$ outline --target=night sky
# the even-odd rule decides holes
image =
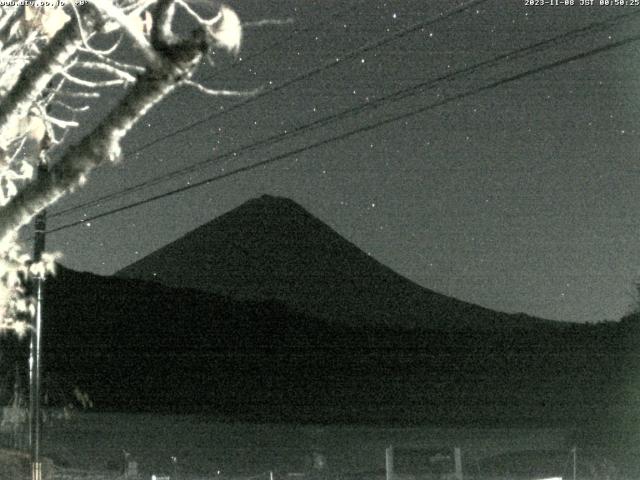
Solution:
[[[352,107],[374,102],[378,106],[256,150],[211,162],[189,174],[111,201],[48,219],[51,229],[311,144],[444,100],[445,104],[394,122],[304,151],[265,166],[49,235],[48,249],[62,251],[67,267],[104,274],[112,273],[251,198],[267,193],[292,198],[370,255],[422,286],[490,308],[570,321],[594,321],[620,318],[633,300],[632,283],[640,272],[640,163],[637,158],[640,145],[640,42],[630,43],[467,96],[460,94],[640,33],[640,7],[525,6],[525,0],[487,0],[462,13],[439,20],[382,46],[371,45],[418,22],[434,21],[462,3],[450,0],[279,1],[239,0],[231,3],[243,20],[292,19],[292,23],[246,29],[243,48],[237,59],[217,53],[216,68],[204,67],[197,78],[207,87],[249,90],[276,86],[341,57],[348,59],[237,108],[238,99],[210,98],[192,89],[182,89],[151,112],[126,139],[126,161],[94,171],[83,191],[76,192],[50,210],[50,214],[192,164],[204,161]],[[566,38],[544,48],[510,57],[470,73],[457,75],[396,102],[375,100],[530,45],[613,17],[637,13]],[[211,118],[136,153],[146,143],[206,118]],[[97,105],[88,125],[102,109]]]

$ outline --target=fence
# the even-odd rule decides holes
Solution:
[[[398,448],[391,446],[385,450],[386,480],[425,478],[459,480],[463,480],[462,470],[461,451],[460,447],[448,448]]]

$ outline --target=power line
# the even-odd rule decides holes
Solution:
[[[429,107],[435,106],[439,106],[450,101],[449,99],[444,99],[444,100],[435,104]],[[413,90],[419,87],[423,87],[425,84],[420,84],[411,88],[408,90]],[[325,116],[325,119],[321,119],[313,123],[325,122],[324,121],[330,118]],[[583,54],[579,54],[575,58],[571,57],[568,61],[572,61],[573,59],[582,58],[579,56]],[[209,159],[199,163],[201,164],[209,162],[215,159]],[[192,184],[191,186],[187,186],[187,188],[193,186],[198,186],[202,183]],[[510,81],[516,80],[521,77],[517,77],[512,79],[507,80]],[[512,54],[505,54],[500,56],[501,57],[508,56]],[[297,152],[290,152],[286,155],[291,155]],[[229,153],[225,156],[230,156],[234,153]],[[617,44],[610,48],[613,48],[619,46]],[[345,135],[349,136],[353,133],[348,133]],[[600,51],[599,49],[594,53],[599,53]],[[365,105],[357,108],[367,107]],[[416,113],[421,113],[419,112],[423,110],[418,110]],[[340,112],[342,113],[337,115],[341,115],[343,113],[348,113],[346,112]],[[488,62],[492,62],[496,59],[493,59]],[[226,173],[222,178],[227,177]],[[433,81],[438,81],[442,79],[437,79]],[[246,148],[254,146],[252,144]],[[480,91],[485,89],[484,86]],[[304,128],[307,126],[299,127],[300,128]],[[359,131],[355,131],[355,133],[359,133]],[[339,137],[335,137],[333,138],[339,139]],[[562,38],[566,35],[561,35]],[[533,71],[534,74],[538,71]],[[398,91],[393,96],[397,95]],[[590,55],[592,53],[586,52]],[[463,95],[466,96],[471,93]],[[411,115],[415,114],[415,113],[411,113]],[[243,169],[238,171],[244,171]],[[233,171],[228,173],[233,173]],[[373,125],[377,126],[378,124]],[[217,159],[219,158],[214,158]]]
[[[328,144],[348,138],[357,134],[363,133],[428,111],[443,105],[475,95],[521,79],[539,73],[602,53],[639,41],[640,35],[636,35],[616,42],[611,43],[530,69],[490,83],[444,99],[432,104],[414,109],[410,111],[337,135],[243,167],[211,177],[201,181],[138,201],[77,221],[49,230],[45,233],[53,233],[127,210],[164,198],[227,178],[234,175],[256,169]]]
[[[472,0],[458,7],[424,21],[417,22],[398,31],[350,51],[337,58],[331,60],[258,93],[239,102],[222,111],[216,112],[152,140],[136,148],[130,152],[125,153],[129,155],[139,153],[156,144],[185,132],[197,126],[227,114],[254,102],[263,97],[281,90],[301,81],[305,80],[368,51],[373,50],[412,33],[418,30],[457,15],[490,0]]]
[[[128,194],[172,179],[187,173],[193,172],[209,164],[264,146],[273,144],[285,139],[325,125],[349,116],[354,116],[368,109],[377,108],[387,101],[398,101],[418,93],[418,91],[435,87],[438,83],[471,73],[486,67],[493,66],[506,59],[513,60],[550,46],[570,38],[576,38],[640,14],[636,12],[624,14],[578,28],[512,51],[507,52],[478,63],[405,88],[367,103],[352,107],[294,128],[284,133],[276,134],[253,143],[247,144],[230,151],[179,169],[164,174],[157,177],[78,205],[50,214],[50,218],[63,215],[107,201],[113,200]]]

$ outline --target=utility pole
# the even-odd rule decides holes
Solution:
[[[41,419],[40,408],[41,364],[41,336],[43,289],[44,278],[40,275],[35,278],[36,306],[36,313],[32,327],[30,347],[29,370],[30,377],[29,414],[29,439],[32,480],[42,480],[42,464],[40,460]],[[42,255],[45,248],[46,215],[46,210],[42,210],[35,218],[35,238],[33,260],[37,262],[41,261]],[[44,161],[40,161],[37,171],[38,175],[46,174],[48,167]]]

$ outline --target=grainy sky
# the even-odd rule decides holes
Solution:
[[[319,66],[321,71],[237,107],[238,100],[206,96],[192,89],[181,90],[151,112],[127,138],[125,162],[96,170],[85,187],[51,209],[51,213],[241,148],[353,107],[373,104],[359,113],[286,137],[284,141],[210,162],[187,175],[49,220],[50,229],[293,150],[423,107],[423,112],[291,155],[278,162],[48,235],[48,248],[64,252],[64,265],[108,275],[251,198],[265,193],[292,198],[356,245],[401,274],[425,287],[494,309],[572,321],[589,321],[620,318],[631,301],[632,281],[640,272],[640,165],[637,152],[640,145],[640,42],[630,43],[564,64],[561,60],[640,34],[640,7],[586,6],[527,6],[525,0],[486,0],[461,13],[446,16],[463,2],[448,0],[261,1],[240,0],[230,3],[244,21],[291,18],[292,24],[247,28],[239,59],[218,55],[216,68],[204,67],[198,78],[207,87],[241,89],[279,86]],[[404,99],[389,100],[392,93],[444,77],[430,88],[416,88]],[[419,21],[427,24],[380,46],[373,45]],[[501,84],[502,80],[554,62],[561,65]],[[562,34],[568,35],[536,50],[518,50]],[[454,73],[503,55],[493,63],[459,74]],[[149,141],[168,137],[136,152]],[[628,14],[605,25],[601,21]]]

